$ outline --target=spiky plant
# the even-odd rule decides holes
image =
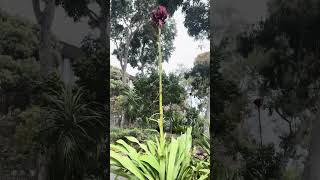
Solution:
[[[52,179],[66,179],[71,180],[75,179],[80,180],[83,178],[90,153],[87,152],[91,150],[94,152],[94,148],[97,146],[102,135],[104,127],[101,115],[90,108],[89,104],[82,102],[82,93],[80,88],[73,92],[70,86],[66,88],[62,88],[61,92],[53,91],[48,97],[48,101],[49,105],[42,109],[44,109],[41,116],[45,120],[41,131],[41,135],[48,150],[50,157],[50,162],[49,173]]]

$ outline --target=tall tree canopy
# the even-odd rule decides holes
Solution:
[[[38,61],[37,50],[39,47],[39,40],[37,36],[38,31],[35,26],[25,21],[10,16],[0,11],[0,94],[3,100],[2,105],[0,109],[0,113],[7,113],[9,106],[12,108],[19,108],[24,109],[31,101],[31,97],[37,93],[36,90],[38,84],[37,80],[39,80],[38,75],[40,69]]]
[[[185,15],[185,19],[184,24],[185,26],[188,30],[189,35],[190,35],[197,38],[208,38],[209,36],[209,7],[210,9],[209,1],[211,0],[202,1],[204,0],[191,0],[187,1],[179,0],[158,0],[158,3],[167,7],[168,11],[172,17],[176,10],[177,11],[179,7],[182,7],[182,11]]]
[[[104,45],[105,47],[103,48],[107,48],[108,44],[108,40],[110,31],[110,24],[108,23],[110,18],[109,13],[109,9],[110,7],[108,2],[104,0],[70,0],[55,0],[56,5],[58,5],[64,8],[67,14],[75,20],[73,21],[79,21],[81,18],[86,17],[90,18],[88,23],[93,29],[97,28],[100,32],[100,36],[99,38]]]
[[[157,39],[156,30],[152,24],[148,23],[149,24],[145,24],[143,28],[135,33],[131,43],[131,46],[129,52],[129,58],[128,62],[133,68],[137,67],[142,73],[146,72],[144,70],[152,68],[156,65],[157,53],[157,47],[154,45],[157,44]],[[176,35],[176,28],[174,20],[170,18],[166,23],[165,27],[162,30],[162,37],[161,44],[163,48],[163,61],[169,61],[170,55],[174,51],[174,47],[173,42]]]
[[[137,95],[142,98],[143,102],[141,102],[141,106],[143,106],[142,111],[140,114],[143,115],[142,120],[146,120],[158,112],[158,102],[157,104],[158,90],[159,78],[157,72],[153,70],[150,74],[140,75],[137,78],[133,83],[136,90]],[[163,103],[164,106],[168,106],[171,104],[179,104],[183,103],[186,97],[186,93],[184,89],[179,82],[180,77],[173,74],[164,74],[163,77],[164,86],[163,87],[164,94]]]
[[[311,0],[303,1],[299,0],[290,2],[282,0],[271,0],[268,6],[268,17],[255,26],[251,31],[242,34],[239,38],[239,51],[246,57],[255,50],[261,53],[265,58],[261,59],[257,59],[256,66],[259,73],[263,78],[262,90],[269,90],[263,94],[270,97],[276,96],[269,105],[271,109],[273,109],[285,120],[294,117],[299,117],[306,110],[317,112],[317,103],[319,100],[319,84],[320,76],[318,72],[320,65],[318,60],[320,56],[319,52],[318,43],[320,39],[319,33],[320,2]],[[317,169],[320,155],[315,142],[317,138],[313,134],[310,147],[310,164],[306,164],[306,174],[311,176],[306,179],[313,179],[319,176]],[[315,122],[312,128],[314,132],[318,131],[319,125]]]
[[[138,67],[142,72],[146,66],[154,65],[156,58],[156,53],[157,49],[155,44],[156,40],[157,32],[150,19],[150,14],[156,5],[156,1],[151,1],[138,0],[134,1],[111,1],[111,26],[113,27],[111,30],[111,39],[115,46],[115,49],[113,53],[116,56],[120,63],[123,75],[123,82],[127,82],[126,71],[128,64],[134,67]],[[164,56],[167,61],[173,49],[173,41],[176,31],[174,22],[170,21],[166,25],[163,32],[162,44],[164,48]]]

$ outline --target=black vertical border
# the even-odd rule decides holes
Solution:
[[[109,179],[110,179],[110,61],[111,61],[110,54],[111,56],[110,47],[110,35],[111,31],[110,26],[111,10],[111,6],[110,4],[111,0],[110,1],[108,0],[107,5],[108,9],[108,13],[106,16],[107,20],[108,19],[107,23],[107,27],[108,33],[106,45],[107,45],[106,49],[109,53],[109,59],[106,59],[109,63],[107,63],[107,75],[106,73],[107,82],[108,82],[106,86],[107,94],[107,100],[106,98],[107,103],[107,107],[106,107],[109,119],[106,119],[106,133],[105,137],[106,153],[106,158],[107,162],[105,162],[106,164],[106,178]]]

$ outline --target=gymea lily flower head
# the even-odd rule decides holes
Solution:
[[[159,5],[161,6],[159,6],[155,9],[152,12],[152,20],[157,26],[161,28],[165,23],[165,21],[169,15],[165,7],[166,6]]]

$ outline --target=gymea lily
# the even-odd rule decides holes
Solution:
[[[193,167],[191,166],[192,154],[191,156],[192,143],[191,128],[188,128],[187,132],[176,139],[172,137],[171,142],[166,143],[163,127],[163,117],[162,94],[162,58],[161,43],[160,39],[161,35],[161,29],[164,25],[168,14],[164,6],[160,6],[152,12],[152,22],[156,25],[158,32],[158,53],[159,75],[159,107],[160,115],[158,123],[160,131],[160,135],[159,140],[156,136],[155,141],[150,140],[145,143],[141,143],[134,137],[130,136],[126,137],[127,140],[138,145],[140,150],[138,150],[131,146],[121,139],[116,142],[116,144],[111,144],[110,155],[110,165],[116,169],[111,169],[115,174],[126,177],[129,179],[150,180],[191,180],[195,179],[193,175]],[[208,178],[208,174],[206,174],[197,179],[202,180]]]

